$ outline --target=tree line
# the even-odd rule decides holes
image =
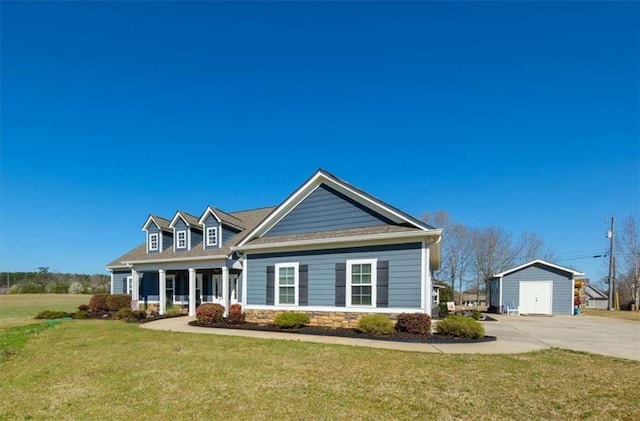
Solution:
[[[90,294],[102,292],[108,292],[110,289],[110,277],[102,274],[95,274],[91,275],[85,274],[60,273],[50,272],[48,267],[39,267],[37,271],[33,272],[3,272],[0,276],[0,293],[8,293],[12,294],[25,293],[55,293]]]

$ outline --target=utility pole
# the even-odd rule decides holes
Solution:
[[[614,291],[615,287],[614,284],[615,280],[614,253],[614,215],[611,218],[611,225],[610,229],[607,234],[607,236],[610,240],[609,263],[609,270],[608,279],[609,283],[608,296],[608,310],[615,310],[614,297]]]

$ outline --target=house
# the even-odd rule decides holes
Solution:
[[[585,302],[587,308],[602,309],[608,309],[608,295],[604,293],[589,283],[586,283],[584,290],[584,294],[586,297],[586,304]]]
[[[198,304],[208,302],[219,303],[228,308],[231,304],[240,303],[249,321],[269,322],[282,311],[307,312],[315,324],[353,326],[361,315],[372,313],[393,315],[403,312],[421,312],[430,314],[432,309],[432,270],[439,269],[441,229],[436,229],[323,170],[319,170],[277,206],[228,213],[209,205],[199,217],[178,210],[170,219],[150,214],[142,226],[145,242],[106,265],[111,273],[111,293],[131,293],[134,303],[157,304],[162,315],[168,304],[186,305],[190,315],[194,315]]]
[[[505,306],[519,308],[520,314],[574,314],[574,281],[585,274],[574,270],[540,260],[534,260],[524,264],[494,275],[489,281],[489,306],[491,311],[500,313],[505,312]]]

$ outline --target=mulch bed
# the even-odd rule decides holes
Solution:
[[[435,334],[430,336],[410,334],[401,332],[396,332],[390,335],[386,335],[382,336],[363,334],[354,329],[346,328],[334,328],[314,326],[306,326],[301,328],[289,329],[285,329],[279,328],[274,325],[266,324],[247,323],[234,325],[224,322],[212,324],[202,324],[196,321],[191,321],[188,325],[202,327],[262,331],[289,333],[308,335],[333,336],[360,339],[364,339],[416,343],[436,343],[440,344],[453,343],[478,343],[496,341],[496,336],[487,336],[480,338],[459,338]]]

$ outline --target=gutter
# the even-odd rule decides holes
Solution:
[[[177,262],[190,261],[213,260],[223,259],[227,259],[229,257],[226,255],[211,255],[209,256],[200,256],[188,257],[174,258],[156,259],[140,260],[122,261],[123,264],[128,266],[132,264],[159,263],[164,263]]]

